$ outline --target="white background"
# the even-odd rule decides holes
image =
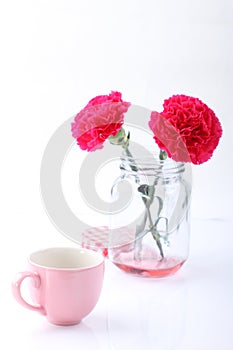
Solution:
[[[180,0],[173,1],[139,0],[84,0],[36,0],[9,0],[0,2],[0,106],[1,126],[0,130],[1,162],[1,233],[2,241],[0,250],[1,286],[1,310],[4,305],[7,315],[7,301],[12,302],[8,283],[15,271],[21,268],[28,253],[33,250],[51,245],[70,244],[67,240],[59,234],[50,222],[42,206],[39,185],[40,162],[48,140],[59,125],[76,113],[94,96],[100,94],[107,94],[112,90],[122,91],[124,100],[158,111],[162,110],[163,100],[173,94],[182,93],[200,98],[215,111],[223,126],[223,135],[220,144],[213,157],[208,163],[193,167],[194,178],[193,187],[192,212],[193,218],[225,220],[233,220],[232,203],[233,188],[232,184],[233,168],[232,159],[233,137],[232,99],[233,85],[233,2],[229,0],[198,0],[194,1]]]

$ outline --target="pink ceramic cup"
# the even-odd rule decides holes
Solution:
[[[92,311],[98,301],[102,288],[104,273],[104,258],[98,253],[87,249],[79,248],[50,248],[32,253],[29,258],[29,270],[18,274],[12,285],[12,291],[17,301],[22,305],[31,310],[34,310],[46,316],[49,322],[60,325],[70,325],[77,324]],[[21,295],[21,284],[24,279],[29,277],[31,279],[30,288],[30,292],[34,305],[28,303]]]

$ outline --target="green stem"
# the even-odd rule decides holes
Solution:
[[[150,228],[152,235],[152,236],[156,242],[157,245],[159,249],[160,254],[162,259],[164,258],[164,255],[162,245],[159,238],[158,233],[154,226],[151,215],[150,210],[148,207],[149,206],[146,206],[147,210],[148,217],[150,224]]]
[[[125,149],[125,151],[126,153],[129,158],[131,158],[130,160],[130,164],[129,164],[131,169],[133,169],[131,170],[137,172],[138,170],[137,165],[136,167],[136,162],[135,162],[133,157],[131,153],[128,148],[127,146]],[[131,164],[131,160],[132,162],[134,164]]]
[[[162,259],[164,259],[164,255],[162,245],[160,240],[159,235],[153,223],[153,222],[150,210],[150,206],[153,200],[153,198],[150,199],[152,200],[149,205],[145,202],[146,209],[148,218],[149,219],[150,227],[149,227],[152,234],[153,239],[155,240],[157,245]],[[129,157],[133,164],[130,163],[130,167],[132,170],[133,171],[137,172],[138,170],[137,166],[131,153],[128,148],[128,143],[124,148],[127,155]],[[164,160],[167,158],[167,154],[165,151],[161,150],[160,149],[160,154],[159,156],[160,160]],[[156,183],[157,179],[155,179],[154,184],[155,187]],[[128,134],[128,138],[129,140],[129,136]],[[162,169],[162,164],[161,167]]]
[[[160,150],[159,159],[162,160],[166,160],[167,159],[167,155],[166,151],[162,150]]]
[[[109,137],[109,140],[112,144],[117,145],[121,145],[125,152],[128,158],[130,158],[129,165],[132,171],[136,172],[137,173],[138,172],[138,168],[135,161],[133,156],[129,150],[129,146],[130,134],[126,135],[125,131],[122,127],[117,135],[113,137]],[[144,201],[146,207],[147,215],[149,219],[149,228],[152,234],[152,236],[156,242],[159,249],[160,254],[163,260],[164,257],[162,245],[159,238],[159,235],[153,223],[152,216],[151,218],[150,206],[153,201],[153,196],[155,195],[150,195],[150,200],[148,203]],[[164,151],[160,149],[160,153],[159,158],[161,161],[166,159],[168,154]],[[146,218],[145,216],[143,224],[146,224]],[[154,184],[155,187],[156,183],[157,179],[155,179]]]

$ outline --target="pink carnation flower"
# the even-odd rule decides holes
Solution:
[[[214,112],[205,104],[197,98],[181,95],[175,95],[164,101],[164,109],[160,114],[152,111],[149,125],[154,134],[154,138],[159,147],[167,152],[168,156],[176,161],[183,162],[191,162],[195,164],[200,164],[209,160],[218,144],[219,140],[222,135],[222,128],[220,123]]]
[[[124,120],[124,113],[126,113],[130,105],[128,102],[124,102],[121,98],[121,92],[112,92],[108,95],[97,96],[89,101],[85,108],[83,109],[77,114],[71,127],[72,135],[76,140],[81,149],[89,151],[93,151],[97,149],[102,148],[105,141],[109,136],[115,136],[122,127]]]

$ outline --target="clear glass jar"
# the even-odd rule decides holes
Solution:
[[[131,186],[131,196],[128,207],[117,216],[114,216],[110,226],[116,237],[118,229],[121,235],[121,243],[117,246],[116,243],[108,252],[110,260],[118,267],[126,272],[148,277],[160,277],[172,274],[179,270],[186,260],[189,252],[190,218],[191,174],[191,166],[187,163],[178,163],[168,158],[165,160],[160,160],[158,155],[153,156],[146,158],[134,158],[125,152],[121,160],[121,175],[114,184],[113,189],[122,182],[125,182]],[[122,237],[125,231],[125,241]]]

